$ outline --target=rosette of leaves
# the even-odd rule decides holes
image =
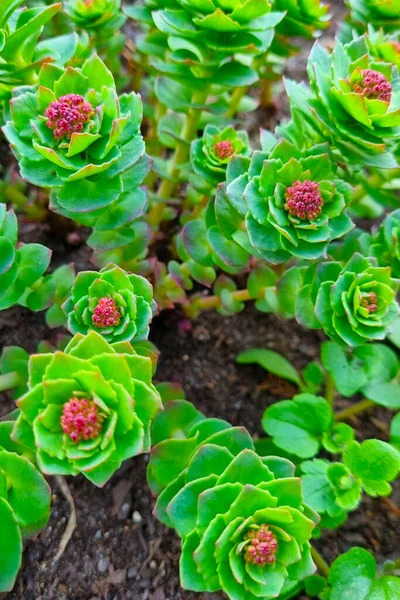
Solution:
[[[18,245],[18,225],[15,212],[6,210],[6,205],[0,203],[0,311],[20,302],[23,303],[23,296],[27,289],[40,279],[50,263],[51,251],[44,246],[35,243],[23,245]]]
[[[149,325],[156,307],[153,297],[152,286],[145,278],[135,274],[128,275],[125,271],[113,264],[109,264],[99,272],[89,271],[83,271],[78,274],[72,286],[71,294],[63,305],[64,311],[68,319],[67,327],[72,334],[78,333],[85,334],[92,330],[102,335],[108,342],[118,342],[127,341],[136,342],[146,340],[149,333]]]
[[[367,40],[371,50],[371,54],[377,58],[387,63],[391,63],[395,65],[399,68],[400,66],[400,35],[398,31],[391,34],[385,34],[382,29],[376,31],[371,27],[369,25]]]
[[[277,144],[275,140],[270,152],[254,152],[249,164],[240,159],[232,161],[228,169],[226,188],[219,189],[215,202],[215,217],[221,232],[255,257],[275,264],[289,260],[293,256],[310,259],[314,259],[326,254],[326,248],[332,239],[339,238],[352,229],[353,224],[344,211],[350,190],[350,186],[336,177],[327,146],[315,146],[303,154],[286,140],[280,140]]]
[[[35,83],[37,79],[37,73],[43,63],[47,61],[51,61],[62,66],[74,55],[78,42],[78,36],[74,33],[53,38],[39,41],[43,28],[62,8],[61,3],[54,3],[49,6],[19,7],[25,2],[22,0],[2,0],[0,10],[0,101],[8,99],[12,89],[16,86]]]
[[[312,93],[302,84],[287,82],[287,90],[291,101],[292,117],[300,113],[307,123],[312,125],[323,138],[328,138],[346,160],[355,164],[380,167],[388,169],[397,167],[397,163],[391,153],[399,134],[400,118],[399,71],[394,64],[375,57],[372,53],[366,35],[344,44],[337,40],[331,54],[316,42],[309,56],[308,71]],[[297,123],[299,137],[302,129],[301,121]]]
[[[0,534],[0,592],[6,592],[12,589],[22,561],[23,538],[35,536],[45,525],[49,519],[51,498],[50,489],[44,478],[28,459],[13,452],[8,452],[0,445],[0,519],[1,523]]]
[[[400,4],[399,0],[346,0],[346,3],[349,7],[351,12],[350,17],[351,24],[358,28],[361,31],[366,31],[369,25],[388,31],[398,30],[400,26]]]
[[[250,154],[250,148],[248,136],[245,131],[235,131],[233,127],[219,127],[212,125],[207,125],[203,133],[203,137],[192,142],[190,155],[192,167],[197,175],[199,181],[195,181],[195,186],[210,192],[210,187],[214,188],[219,183],[225,181],[227,166],[232,158],[236,156],[246,156]]]
[[[68,0],[64,5],[64,11],[78,28],[91,32],[103,38],[111,35],[121,28],[125,21],[125,17],[121,10],[121,0]]]
[[[138,46],[141,51],[158,59],[149,61],[156,69],[176,79],[185,81],[185,85],[202,79],[206,82],[231,87],[250,85],[257,80],[257,73],[248,65],[248,59],[239,59],[241,55],[257,56],[264,53],[271,44],[274,33],[274,27],[283,17],[285,13],[271,12],[271,2],[267,0],[234,0],[227,2],[219,0],[145,0],[145,7],[125,7],[125,13],[132,18],[141,20],[148,28],[148,33]]]
[[[316,37],[330,25],[329,5],[325,4],[319,0],[312,0],[305,2],[302,0],[273,0],[273,10],[285,12],[283,20],[276,26],[276,35],[271,46],[271,50],[279,56],[289,56],[293,51],[297,52],[297,48],[288,43],[288,38],[299,37],[310,39]]]
[[[162,522],[176,529],[182,539],[182,554],[180,563],[181,583],[184,588],[196,591],[224,591],[229,598],[257,598],[290,597],[298,588],[298,582],[313,573],[315,569],[310,552],[310,538],[319,517],[303,502],[300,479],[294,476],[294,465],[280,457],[261,457],[256,453],[250,436],[244,428],[230,426],[227,422],[216,419],[206,419],[188,403],[180,400],[169,403],[163,416],[155,421],[153,432],[154,446],[148,469],[149,483],[159,495],[154,512]]]
[[[372,243],[370,247],[370,253],[375,256],[381,266],[390,266],[394,277],[400,278],[400,210],[398,209],[388,214],[382,223],[377,233],[373,236]]]
[[[10,106],[9,120],[3,130],[20,165],[21,175],[28,181],[40,187],[51,188],[51,208],[56,212],[88,226],[96,226],[96,230],[89,240],[92,246],[108,250],[131,240],[130,229],[132,222],[142,215],[147,206],[146,193],[138,187],[149,171],[149,160],[145,153],[144,142],[140,132],[142,109],[140,97],[134,93],[118,97],[112,74],[95,53],[83,64],[82,69],[68,67],[64,70],[50,64],[44,65],[40,72],[38,88],[18,88],[14,90]]]
[[[97,486],[103,486],[126,459],[150,449],[150,422],[162,406],[160,397],[152,383],[152,358],[138,354],[128,342],[109,344],[98,332],[92,331],[86,336],[78,334],[70,341],[63,352],[31,355],[29,366],[29,390],[16,402],[21,412],[13,427],[12,438],[35,450],[37,463],[45,474],[74,475],[81,473]]]
[[[368,341],[384,339],[388,334],[390,325],[399,314],[399,306],[395,298],[400,284],[397,279],[392,278],[390,267],[379,267],[376,258],[366,258],[357,253],[343,266],[337,262],[324,263],[311,267],[304,276],[303,285],[296,299],[295,310],[297,321],[310,328],[322,328],[329,337],[340,344],[346,344],[350,346],[358,346]]]

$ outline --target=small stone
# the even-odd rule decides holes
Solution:
[[[121,507],[119,514],[119,515],[121,519],[125,519],[127,518],[130,511],[131,507],[129,503],[124,503]]]
[[[151,569],[156,569],[157,567],[157,563],[153,560],[152,560],[149,565]]]
[[[134,511],[132,517],[132,521],[136,524],[141,524],[143,521],[143,519],[141,515],[138,511]]]
[[[135,578],[138,572],[138,568],[136,567],[132,567],[128,570],[127,577],[129,579],[131,579]]]
[[[109,561],[107,558],[103,557],[101,557],[98,562],[97,565],[97,569],[99,573],[103,574],[107,572],[109,568]]]

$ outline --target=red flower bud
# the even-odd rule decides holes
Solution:
[[[269,529],[268,525],[263,524],[255,529],[252,528],[248,530],[244,537],[245,540],[250,540],[250,542],[245,548],[244,558],[247,563],[259,565],[270,564],[274,563],[276,559],[275,555],[278,549],[278,543],[276,537]]]
[[[227,141],[223,141],[217,142],[214,146],[214,150],[217,155],[221,160],[225,160],[231,157],[235,154],[235,151],[233,145],[230,141],[226,140]]]
[[[91,104],[85,101],[82,96],[74,94],[68,94],[53,102],[49,105],[44,114],[47,119],[46,126],[54,131],[54,137],[59,140],[65,137],[70,140],[72,134],[76,132],[82,132],[84,126],[95,113]]]
[[[323,200],[320,193],[319,185],[318,183],[307,180],[303,182],[295,181],[292,186],[287,188],[285,194],[286,204],[285,202],[284,208],[292,215],[302,220],[313,220],[322,212]]]
[[[100,299],[96,307],[92,316],[92,321],[94,326],[98,328],[104,329],[110,327],[118,326],[120,323],[121,317],[119,309],[115,301],[111,298],[104,297]]]
[[[374,70],[368,69],[361,71],[363,78],[361,82],[358,82],[353,85],[353,91],[364,96],[369,99],[378,99],[389,103],[391,99],[392,87],[390,83],[383,74]]]
[[[63,407],[63,413],[61,417],[61,426],[64,432],[69,436],[72,441],[77,443],[83,440],[96,439],[102,430],[102,423],[105,417],[99,411],[98,407],[93,401],[86,398],[80,399],[73,396]]]

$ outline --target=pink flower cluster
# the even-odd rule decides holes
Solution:
[[[235,154],[235,151],[233,145],[230,141],[226,140],[227,141],[223,141],[217,142],[214,146],[214,150],[217,155],[221,160],[225,160],[231,157]]]
[[[367,309],[369,313],[373,313],[377,311],[378,307],[378,300],[377,296],[375,292],[369,292],[368,294],[364,295],[360,303],[362,307]]]
[[[65,137],[70,140],[72,134],[78,132],[82,132],[84,126],[95,113],[91,104],[85,101],[82,96],[75,94],[69,94],[59,98],[59,100],[52,102],[45,111],[45,116],[47,119],[46,126],[54,131],[54,137],[59,140]]]
[[[111,298],[103,297],[105,298],[100,298],[92,316],[92,322],[96,327],[104,329],[109,327],[118,326],[120,323],[121,317],[119,309],[115,301]]]
[[[263,524],[256,529],[251,529],[246,533],[245,538],[250,540],[250,544],[246,546],[244,559],[247,563],[259,565],[270,564],[274,563],[276,559],[275,555],[278,549],[278,545],[276,537],[269,529],[267,525]]]
[[[319,184],[306,179],[304,182],[296,181],[291,186],[286,189],[285,196],[286,204],[285,202],[284,208],[292,215],[302,220],[313,220],[322,212],[323,200],[320,193]]]
[[[80,399],[73,396],[63,407],[63,413],[61,417],[61,426],[64,432],[69,436],[72,441],[77,443],[83,440],[96,439],[102,431],[102,422],[105,418],[99,412],[97,405],[91,400],[84,398]]]
[[[361,71],[363,77],[362,81],[354,84],[353,87],[353,91],[364,96],[369,99],[377,99],[390,103],[392,92],[392,86],[385,76],[381,73],[374,70],[368,69]]]

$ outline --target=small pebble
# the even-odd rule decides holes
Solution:
[[[141,515],[138,511],[134,511],[132,516],[132,520],[135,524],[139,524],[142,523],[143,520]]]
[[[100,558],[97,564],[97,568],[98,572],[103,574],[107,572],[109,567],[109,561],[107,558],[103,557],[101,558]]]

